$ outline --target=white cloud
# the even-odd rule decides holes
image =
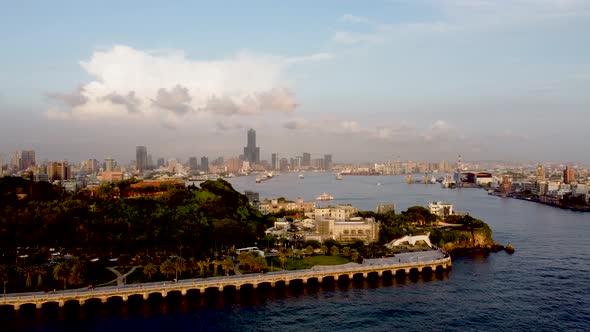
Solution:
[[[94,52],[90,59],[80,62],[81,67],[94,79],[82,86],[79,90],[72,93],[55,93],[48,96],[53,100],[57,100],[69,107],[70,117],[77,119],[115,118],[121,120],[139,114],[146,119],[155,119],[171,127],[182,125],[199,116],[198,113],[209,113],[221,115],[231,115],[236,114],[249,115],[267,112],[292,112],[297,106],[294,93],[289,87],[285,75],[287,67],[311,61],[323,61],[331,58],[331,54],[321,53],[297,57],[288,57],[254,53],[243,51],[232,56],[216,60],[197,60],[188,58],[180,51],[147,52],[122,45],[117,45],[108,49]],[[51,113],[54,119],[57,112],[52,109]]]
[[[370,23],[370,21],[369,19],[365,17],[348,14],[344,14],[339,18],[343,21],[351,23],[359,24],[363,24]]]
[[[283,128],[289,129],[292,130],[299,130],[304,129],[309,126],[308,125],[307,121],[301,118],[296,118],[298,119],[293,119],[289,120],[284,123],[283,124]]]
[[[337,31],[332,37],[332,41],[339,44],[350,45],[367,43],[368,44],[379,44],[384,42],[383,36],[379,33],[360,33],[341,31]]]

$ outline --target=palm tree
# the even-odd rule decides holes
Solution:
[[[228,256],[221,262],[222,268],[225,272],[226,275],[229,275],[229,271],[230,273],[234,268],[235,265],[231,257]]]
[[[329,251],[329,249],[326,245],[322,245],[321,247],[321,251],[323,255],[327,255]]]
[[[78,285],[82,283],[83,281],[82,277],[81,276],[81,272],[78,267],[74,266],[71,270],[71,272],[68,278],[68,282],[72,285]]]
[[[337,256],[339,254],[339,250],[337,246],[335,245],[333,246],[332,246],[330,250],[330,254],[333,256]]]
[[[40,266],[38,266],[36,270],[37,276],[38,274],[37,281],[37,286],[38,288],[42,288],[43,282],[43,276],[47,274],[47,270],[44,268]]]
[[[187,264],[185,259],[181,257],[177,257],[177,258],[173,260],[172,264],[174,268],[176,275],[174,276],[176,276],[175,280],[178,280],[178,273],[180,272],[181,274],[186,270]]]
[[[146,264],[143,269],[143,273],[148,276],[148,279],[151,280],[152,276],[156,273],[158,272],[158,267],[154,264],[150,262],[151,263]]]
[[[342,251],[342,252],[345,257],[349,257],[350,255],[351,250],[350,247],[346,246],[348,247],[344,247]]]
[[[312,246],[310,245],[308,245],[305,249],[305,253],[311,256],[312,255],[314,250]]]
[[[285,264],[287,260],[286,252],[282,251],[279,253],[279,260],[283,269],[285,268]]]
[[[215,260],[212,262],[214,269],[214,276],[216,276],[218,271],[218,268],[221,263],[221,262],[217,261],[219,260]]]
[[[26,279],[26,287],[29,288],[31,287],[32,282],[32,278],[35,274],[37,269],[35,267],[31,266],[28,266],[21,269],[20,270],[20,271]]]
[[[67,266],[66,262],[62,262],[55,266],[53,270],[53,276],[57,281],[63,280],[64,284],[64,291],[66,288],[68,279],[69,279],[71,272],[71,270],[69,266]]]
[[[187,270],[191,271],[190,272],[191,277],[193,277],[193,271],[198,268],[198,264],[194,257],[190,257],[187,262]]]
[[[355,249],[354,249],[350,251],[351,258],[353,262],[357,262],[357,261],[359,257],[359,252]]]
[[[265,258],[261,256],[257,255],[256,256],[252,261],[252,269],[258,272],[262,270],[263,269],[267,268],[267,262]]]
[[[176,270],[175,267],[170,259],[165,260],[160,266],[160,272],[164,274],[165,274],[168,278],[170,274],[175,273]]]
[[[9,278],[8,273],[8,268],[5,266],[0,266],[0,280],[1,280],[3,284],[3,288],[4,297],[6,294],[6,283],[7,283]]]

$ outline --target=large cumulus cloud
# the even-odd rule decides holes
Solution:
[[[117,45],[108,49],[94,52],[88,60],[79,62],[81,66],[93,79],[73,92],[58,92],[50,94],[51,100],[60,102],[51,106],[47,114],[49,118],[60,118],[82,119],[136,117],[139,113],[145,119],[154,118],[169,125],[173,122],[183,123],[192,115],[204,113],[215,116],[252,115],[271,112],[278,113],[290,113],[296,108],[297,104],[293,90],[286,82],[285,72],[288,67],[304,62],[324,60],[330,58],[330,54],[316,54],[298,57],[287,57],[252,53],[243,51],[229,57],[217,60],[192,60],[179,51],[148,52],[121,45]]]

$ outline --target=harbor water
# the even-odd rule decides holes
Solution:
[[[362,210],[374,210],[377,204],[394,203],[398,212],[415,205],[425,206],[429,201],[449,201],[458,209],[487,222],[493,230],[493,239],[502,244],[512,243],[517,251],[511,256],[504,252],[455,258],[451,272],[401,280],[355,282],[324,287],[312,286],[291,289],[242,292],[230,297],[218,294],[196,299],[179,298],[144,304],[64,310],[53,312],[19,312],[3,320],[1,330],[64,331],[158,331],[168,330],[191,331],[346,331],[437,330],[521,331],[590,330],[590,213],[574,212],[525,201],[491,196],[481,189],[444,189],[438,184],[408,184],[403,176],[345,176],[339,181],[332,173],[306,173],[303,179],[294,173],[283,174],[258,184],[253,176],[228,179],[238,191],[258,191],[261,199],[281,197],[294,200],[298,197],[311,200],[325,192],[335,198],[330,204],[344,203],[353,205]]]

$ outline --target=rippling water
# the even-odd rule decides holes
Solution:
[[[254,177],[235,178],[230,180],[236,189],[259,191],[261,198],[282,196],[292,199],[300,196],[309,201],[324,192],[336,197],[335,203],[350,203],[362,209],[374,209],[376,204],[394,202],[398,212],[412,205],[423,205],[436,199],[453,202],[456,208],[486,221],[492,228],[496,242],[514,244],[516,251],[513,255],[502,253],[459,258],[454,261],[452,273],[416,279],[355,282],[330,286],[240,293],[234,296],[218,295],[196,299],[189,298],[131,306],[51,312],[19,313],[11,318],[4,318],[4,327],[31,330],[159,331],[164,330],[232,330],[253,331],[366,330],[370,331],[399,330],[590,330],[590,214],[568,211],[524,201],[488,196],[485,191],[474,189],[451,190],[443,189],[438,185],[406,184],[404,177],[346,177],[338,182],[332,174],[308,173],[302,181],[296,174],[286,174],[256,185]]]

